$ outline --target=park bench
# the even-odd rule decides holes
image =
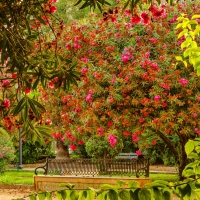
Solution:
[[[60,159],[53,159],[47,158],[46,161],[45,165],[37,167],[35,171],[36,176],[39,169],[44,169],[44,175],[76,175],[74,176],[80,175],[87,176],[92,175],[90,176],[101,175],[110,175],[108,176],[117,175],[122,175],[139,177],[142,176],[148,177],[149,175],[149,163],[148,159],[144,158],[132,158],[133,155],[126,157],[125,158],[125,153],[124,155],[120,155],[115,159],[88,159],[80,158],[72,159],[74,158]]]
[[[116,184],[116,180],[121,180],[125,182],[128,188],[128,181],[132,180],[136,180],[140,183],[141,187],[146,183],[151,182],[151,179],[149,177],[149,160],[146,158],[131,158],[130,156],[126,157],[128,155],[119,155],[119,157],[112,159],[91,159],[77,158],[57,159],[47,158],[46,163],[42,166],[35,168],[35,172],[34,181],[36,191],[42,190],[46,190],[51,191],[59,188],[59,183],[68,183],[75,184],[76,188],[80,189],[86,187],[86,186],[96,188],[98,189],[100,185],[105,183],[110,184]],[[44,170],[44,175],[37,175],[40,170]]]

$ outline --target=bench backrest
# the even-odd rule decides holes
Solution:
[[[149,160],[144,158],[137,158],[139,159],[131,158],[127,158],[129,159],[122,157],[124,158],[114,159],[83,159],[79,158],[75,159],[70,158],[64,159],[48,159],[47,157],[47,161],[45,165],[41,167],[37,167],[35,170],[35,174],[37,174],[37,169],[41,168],[45,170],[44,174],[61,175],[86,175],[84,176],[93,175],[91,176],[100,175],[119,175],[134,176],[138,177],[143,176],[148,177],[149,175]]]

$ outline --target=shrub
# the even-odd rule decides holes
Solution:
[[[0,173],[3,173],[6,169],[7,165],[13,160],[15,156],[14,155],[14,149],[13,144],[10,137],[6,131],[2,128],[0,128]]]
[[[102,136],[100,140],[99,137],[100,136],[92,136],[86,143],[86,151],[88,154],[90,156],[94,158],[112,158],[121,152],[123,148],[123,143],[121,139],[117,138],[118,141],[114,147],[111,147],[108,141],[105,137]]]
[[[22,159],[23,164],[31,164],[35,163],[45,155],[46,156],[50,157],[54,156],[54,152],[53,152],[51,143],[50,143],[46,145],[42,145],[38,142],[37,141],[33,144],[32,142],[26,141],[24,141],[22,147],[22,153],[23,161]],[[16,154],[16,159],[18,163],[19,154],[19,152],[17,149]]]

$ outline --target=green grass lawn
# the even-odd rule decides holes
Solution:
[[[33,180],[34,173],[35,172],[31,171],[15,170],[12,170],[8,171],[4,172],[6,173],[0,174],[0,184],[20,184],[33,185],[34,183],[34,178]],[[152,180],[164,180],[174,182],[178,180],[178,175],[176,174],[160,174],[150,173],[150,178],[152,178]]]

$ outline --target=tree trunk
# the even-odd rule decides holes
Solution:
[[[184,169],[188,163],[187,154],[186,156],[185,147],[186,142],[187,144],[188,138],[186,136],[178,133],[177,134],[180,140],[180,154],[177,150],[172,141],[161,132],[159,131],[156,132],[168,147],[171,150],[175,157],[179,162],[178,171],[179,179],[182,180],[185,178],[182,175],[182,173]]]
[[[178,135],[180,139],[180,157],[179,161],[180,160],[179,166],[178,170],[179,168],[179,179],[182,180],[185,178],[182,176],[182,173],[184,169],[189,162],[188,157],[187,159],[187,155],[185,151],[185,144],[187,143],[188,139],[188,138],[183,135],[179,134]]]
[[[58,139],[57,140],[56,146],[57,150],[56,158],[58,159],[62,158],[60,159],[69,158],[69,153],[68,148],[65,144],[64,146],[64,142]]]

